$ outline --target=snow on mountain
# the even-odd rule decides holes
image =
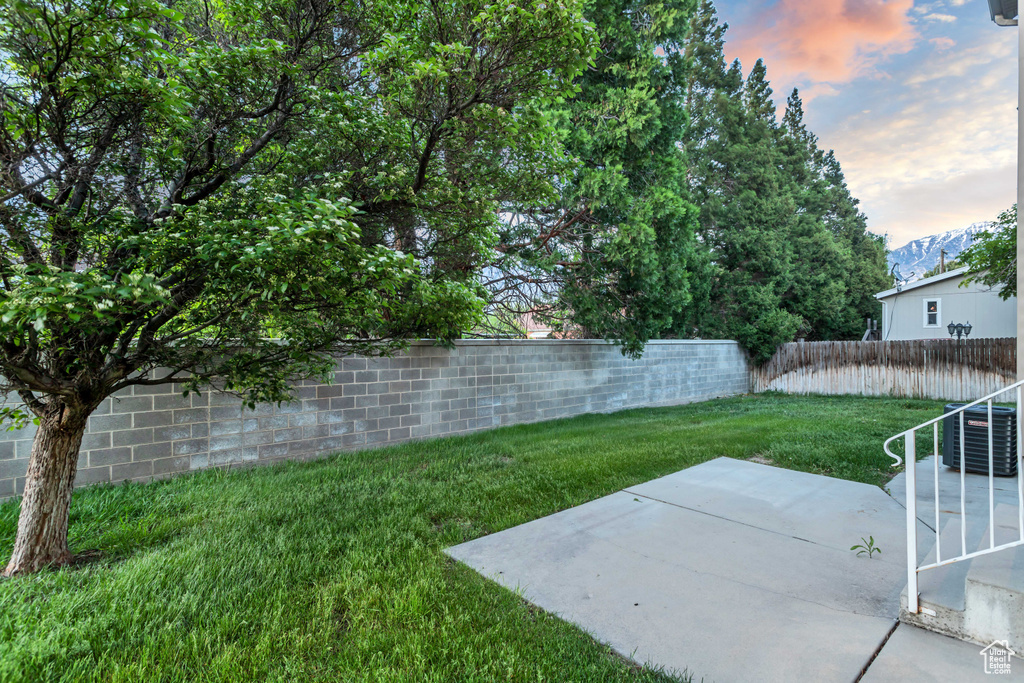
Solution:
[[[919,280],[925,272],[935,267],[939,262],[941,250],[945,249],[947,263],[972,244],[975,236],[979,233],[990,230],[994,224],[990,222],[979,222],[960,228],[914,240],[903,246],[890,252],[888,258],[890,269],[894,263],[898,263],[900,272],[909,281]]]

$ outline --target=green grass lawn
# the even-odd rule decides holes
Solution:
[[[669,677],[631,665],[572,626],[547,615],[442,555],[442,548],[531,520],[719,456],[764,459],[785,467],[881,485],[892,471],[881,447],[883,439],[940,413],[938,402],[848,397],[791,397],[768,394],[671,408],[636,410],[500,429],[479,434],[341,455],[315,462],[231,471],[209,471],[152,484],[95,487],[75,492],[71,523],[71,551],[86,554],[79,566],[0,582],[0,680],[232,681],[236,680],[411,681],[659,681]],[[0,504],[0,554],[8,557],[16,529],[17,502]]]

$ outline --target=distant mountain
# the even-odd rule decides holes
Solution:
[[[888,257],[890,269],[894,263],[899,263],[899,269],[903,276],[911,281],[919,280],[923,274],[934,267],[939,263],[941,250],[945,249],[947,263],[972,244],[975,236],[979,233],[990,230],[993,224],[989,222],[979,222],[943,233],[914,240],[899,248],[891,251]]]

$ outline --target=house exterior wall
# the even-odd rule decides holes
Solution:
[[[346,357],[339,362],[331,385],[307,381],[296,387],[297,401],[279,406],[264,404],[249,412],[236,398],[214,393],[184,397],[176,386],[135,387],[105,401],[92,416],[81,449],[75,486],[101,482],[142,481],[197,469],[312,458],[340,451],[395,444],[421,438],[467,433],[499,426],[631,408],[680,404],[749,392],[750,380],[745,352],[733,341],[653,341],[639,360],[626,359],[614,344],[588,340],[465,341],[450,350],[415,342],[407,352],[391,358]],[[34,428],[0,433],[0,499],[22,492]]]
[[[964,276],[960,276],[918,287],[880,299],[883,304],[882,330],[883,340],[948,339],[947,325],[951,322],[958,323],[970,322],[972,326],[971,338],[999,338],[1016,336],[1016,298],[1005,301],[999,298],[998,292],[984,285],[973,283],[963,288],[958,287]],[[931,300],[939,301],[939,323],[937,327],[925,327],[925,304]]]

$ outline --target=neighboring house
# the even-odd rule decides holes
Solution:
[[[972,283],[964,287],[959,286],[967,273],[967,268],[961,268],[878,293],[874,297],[882,302],[882,340],[894,340],[951,338],[946,328],[949,323],[970,323],[972,327],[970,338],[1016,337],[1016,299],[1002,300],[998,294],[999,289],[978,283]]]
[[[526,331],[526,335],[528,339],[542,339],[551,337],[553,330],[551,326],[537,321],[531,313],[526,313],[521,317],[521,321]]]

